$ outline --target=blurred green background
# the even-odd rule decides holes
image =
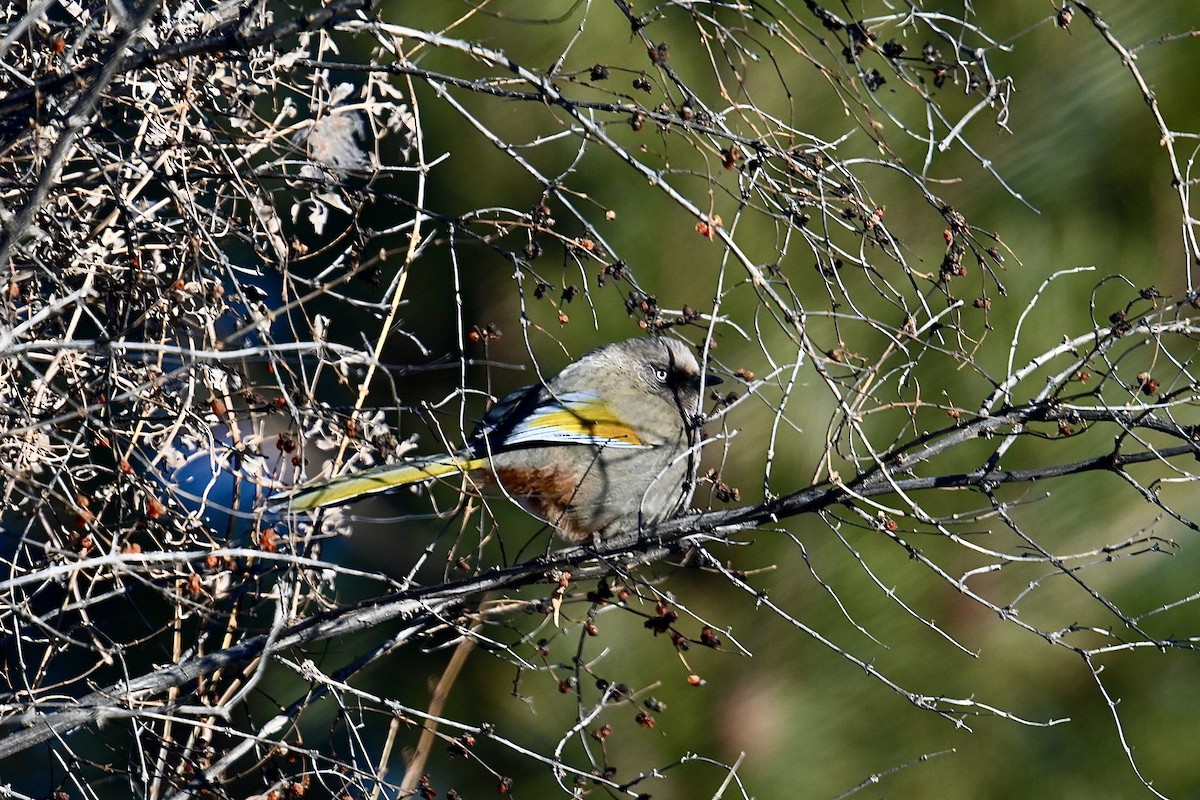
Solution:
[[[614,706],[599,719],[614,726],[605,751],[620,781],[693,753],[733,764],[750,797],[833,797],[903,764],[860,797],[1138,797],[1146,795],[1125,755],[1109,704],[1081,658],[985,608],[844,509],[825,520],[801,517],[737,538],[754,545],[717,550],[759,589],[798,623],[774,614],[719,575],[661,564],[640,573],[697,616],[731,632],[753,656],[693,648],[681,664],[666,637],[651,635],[638,616],[610,608],[598,617],[599,637],[584,637],[575,626],[551,642],[551,662],[595,661],[595,675],[642,689],[667,703],[653,730],[636,725],[634,704]],[[498,395],[532,381],[531,357],[549,374],[592,346],[641,333],[625,306],[630,283],[598,280],[604,261],[624,258],[638,285],[664,308],[712,311],[715,296],[734,326],[718,326],[715,357],[725,371],[745,367],[761,377],[796,358],[784,328],[720,243],[697,234],[694,219],[603,147],[572,136],[541,140],[573,125],[563,109],[451,88],[452,96],[547,177],[560,178],[598,235],[599,259],[577,258],[551,236],[537,235],[542,253],[519,275],[507,253],[522,254],[526,233],[512,223],[542,201],[544,188],[419,80],[416,94],[428,160],[449,154],[430,171],[426,206],[439,214],[435,241],[412,270],[401,321],[436,355],[459,352],[492,364],[469,367],[466,384]],[[1080,14],[1061,30],[1049,2],[976,3],[969,20],[1000,43],[987,51],[993,74],[1010,77],[1006,131],[986,109],[963,130],[978,158],[957,141],[929,165],[929,189],[1012,250],[1000,274],[1006,299],[972,259],[952,285],[968,335],[984,338],[974,364],[990,377],[1003,376],[1015,325],[1043,281],[1058,270],[1092,266],[1053,282],[1026,321],[1015,364],[1093,328],[1091,303],[1100,322],[1150,284],[1176,297],[1187,289],[1179,200],[1147,106],[1117,55]],[[936,274],[945,249],[944,221],[904,175],[877,163],[887,158],[845,110],[870,101],[880,136],[909,170],[920,171],[927,147],[898,130],[897,118],[922,131],[925,106],[875,57],[864,56],[887,80],[872,96],[857,85],[834,36],[798,1],[759,9],[758,17],[776,14],[807,52],[794,53],[766,27],[748,26],[736,36],[761,59],[723,62],[719,43],[697,44],[709,16],[734,19],[714,3],[667,9],[644,29],[652,41],[669,43],[669,66],[712,108],[722,108],[721,88],[809,135],[842,142],[829,156],[855,163],[854,175],[897,238],[911,270]],[[383,18],[414,28],[438,31],[467,14],[447,35],[494,49],[539,74],[565,52],[559,85],[571,97],[679,106],[616,5],[507,2],[482,6],[393,3]],[[1115,476],[1097,474],[1001,491],[1017,520],[1039,545],[1060,555],[1084,552],[1142,533],[1175,540],[1178,550],[1092,563],[1078,576],[1131,615],[1192,595],[1198,559],[1194,533],[1163,516]],[[1100,657],[1103,681],[1144,776],[1169,797],[1200,797],[1200,757],[1194,735],[1200,667],[1193,653],[1142,648]],[[674,170],[668,180],[700,208],[721,214],[738,244],[759,264],[774,264],[806,311],[830,312],[830,293],[799,235],[753,209],[737,218],[738,173],[691,137],[601,110],[594,113],[609,135],[648,165]],[[708,451],[746,503],[763,497],[768,448],[773,450],[769,488],[777,494],[805,486],[817,469],[834,403],[808,361],[797,374],[782,428],[771,430],[790,369],[709,430],[733,437]],[[507,659],[476,650],[455,687],[446,716],[471,724],[485,723],[545,754],[575,722],[576,702],[546,673],[518,672]],[[1042,563],[979,576],[969,586],[998,607],[1019,601],[1020,621],[1049,632],[1075,625],[1117,630],[1115,638],[1076,636],[1091,646],[1125,636],[1116,618],[1076,583]],[[400,517],[429,510],[415,495],[356,506],[346,561],[402,573],[435,535],[448,542],[457,524]],[[1173,131],[1200,131],[1195,89],[1200,44],[1187,37],[1145,46],[1137,61]],[[878,402],[915,397],[976,409],[993,385],[952,357],[927,352],[908,383],[882,378]],[[1196,28],[1200,13],[1192,1],[1114,2],[1094,5],[1127,47]],[[358,684],[421,709],[449,654],[407,652],[367,672]],[[951,576],[997,560],[902,519],[899,533]],[[494,775],[437,747],[427,770],[438,788],[478,798],[495,792]],[[655,798],[711,797],[725,774],[718,767],[690,762],[642,785]],[[494,510],[504,549],[493,540],[473,560],[509,560],[547,545],[528,518],[499,504]],[[514,779],[516,797],[558,796],[547,767],[484,743],[480,758]],[[907,692],[975,700],[1013,716],[965,713],[962,727],[919,708],[844,656],[870,664]],[[844,346],[872,363],[888,340],[860,322],[814,318],[810,331],[821,348]],[[1091,432],[1077,442],[1051,438],[1014,449],[1008,467],[1065,461],[1103,451],[1112,434]],[[379,386],[378,404],[441,402],[458,386],[455,368]],[[856,307],[895,329],[904,318],[863,269],[843,268],[839,275]],[[871,416],[866,428],[883,443],[952,423],[943,411],[909,420],[903,410]],[[423,48],[421,67],[467,79],[507,75],[451,48]],[[965,530],[970,545],[1008,553],[1027,549],[993,517]],[[1153,636],[1195,636],[1197,611],[1186,604],[1145,621]],[[876,249],[864,255],[911,306],[920,305],[900,266]],[[932,94],[953,119],[979,99],[951,80]],[[557,235],[595,238],[559,201],[549,201]],[[896,37],[917,58],[929,34],[881,23],[880,42]],[[995,444],[981,443],[939,461],[938,471],[969,469]],[[984,497],[922,497],[935,514],[984,507]],[[891,14],[886,3],[865,2],[830,8],[844,18]],[[423,450],[439,441],[419,415],[400,415],[401,434],[422,433]],[[541,620],[519,616],[490,634],[509,643]],[[419,364],[429,358],[398,336],[388,361]],[[462,331],[493,323],[505,336],[487,345],[463,340]],[[985,41],[946,16],[935,22],[973,48]],[[333,336],[357,343],[359,320],[334,317]],[[752,113],[728,123],[748,137],[762,134]],[[1185,484],[1170,496],[1186,513],[1199,510]],[[1131,382],[1150,351],[1121,363],[1122,378]],[[348,640],[325,654],[334,663],[362,649]],[[923,3],[919,10],[962,15],[961,3]],[[459,407],[455,399],[435,417],[454,431]],[[611,76],[586,89],[593,64],[608,65]],[[398,222],[395,210],[380,202],[378,225]],[[484,401],[471,396],[463,416],[477,419]],[[1028,206],[980,166],[985,159]],[[563,612],[578,621],[589,606],[577,601]],[[945,298],[917,282],[936,311]],[[679,625],[695,636],[700,624],[684,613]],[[559,299],[567,285],[582,290],[569,304]],[[992,302],[987,314],[970,303],[985,294]],[[1185,161],[1194,138],[1176,142]],[[536,300],[538,278],[554,287]],[[631,85],[645,73],[650,93]],[[574,742],[564,752],[583,764]],[[693,670],[705,685],[686,685]]]

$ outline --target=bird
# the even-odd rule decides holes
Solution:
[[[698,460],[700,398],[705,387],[721,383],[720,377],[703,372],[691,349],[681,340],[662,335],[617,341],[590,351],[547,380],[513,391],[488,410],[461,450],[384,465],[276,494],[268,500],[290,513],[311,511],[434,479],[464,473],[483,484],[495,485],[532,515],[550,524],[566,541],[582,543],[651,525],[677,515],[692,496]]]

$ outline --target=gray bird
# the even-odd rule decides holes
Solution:
[[[694,421],[703,387],[721,382],[717,377],[703,374],[692,351],[680,340],[656,337],[619,341],[591,351],[547,381],[512,392],[489,410],[462,451],[385,465],[303,487],[271,498],[292,513],[313,510],[435,478],[464,473],[484,484],[496,485],[533,515],[551,524],[567,541],[580,542],[658,522],[676,514],[689,499],[696,472],[698,431]]]

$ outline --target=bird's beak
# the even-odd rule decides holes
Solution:
[[[698,376],[692,380],[697,390],[723,383],[723,380],[718,376],[707,373],[701,376]]]

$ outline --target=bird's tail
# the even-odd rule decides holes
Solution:
[[[369,495],[385,492],[403,486],[481,468],[486,464],[485,459],[465,456],[441,456],[422,461],[382,465],[368,470],[334,478],[273,495],[268,500],[270,510],[294,513],[340,504]]]

